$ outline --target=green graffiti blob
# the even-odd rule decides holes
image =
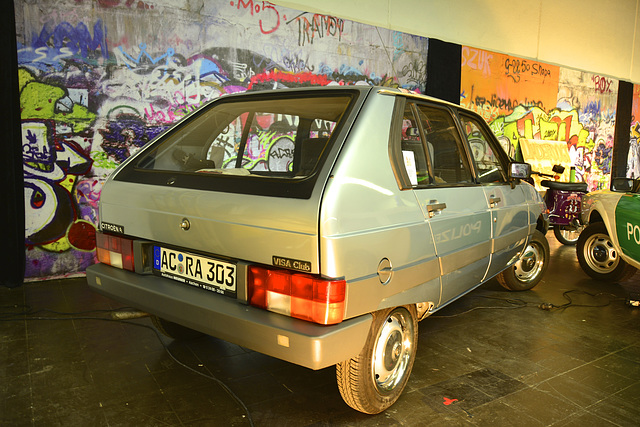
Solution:
[[[74,133],[81,133],[89,129],[95,121],[96,114],[88,110],[85,106],[74,103],[64,111],[60,108],[60,102],[68,97],[68,92],[62,88],[37,81],[36,77],[31,74],[28,70],[20,69],[19,74],[20,100],[21,117],[23,120],[36,119],[50,119],[70,126]]]
[[[566,111],[558,109],[554,109],[547,113],[539,107],[527,107],[520,105],[511,114],[496,117],[489,125],[496,136],[508,138],[514,148],[516,160],[522,161],[522,155],[520,147],[520,138],[565,141],[569,146],[584,147],[586,152],[591,152],[596,144],[590,137],[589,133],[580,122],[577,109]]]

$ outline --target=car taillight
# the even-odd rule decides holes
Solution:
[[[325,280],[311,275],[284,270],[270,269],[251,265],[248,270],[249,300],[251,305],[289,316],[326,325],[339,323],[343,320],[346,284],[345,280]]]
[[[121,237],[105,234],[101,232],[96,232],[96,240],[97,254],[99,262],[123,269],[134,271],[133,240]]]

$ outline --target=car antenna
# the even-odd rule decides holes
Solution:
[[[375,26],[377,32],[384,50],[388,59],[389,60],[393,75],[394,79],[398,81],[399,83],[399,81],[393,62],[390,57],[389,52],[380,33],[379,28],[378,26]]]

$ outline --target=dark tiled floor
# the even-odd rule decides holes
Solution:
[[[603,285],[588,278],[577,266],[574,247],[560,246],[550,234],[552,261],[544,281],[531,292],[508,293],[493,280],[420,324],[420,341],[415,365],[408,387],[396,405],[378,416],[367,416],[351,410],[341,401],[332,368],[314,372],[213,338],[203,338],[185,344],[158,337],[147,317],[126,323],[94,319],[110,319],[109,311],[122,306],[89,291],[83,278],[26,284],[16,289],[0,288],[0,425],[129,426],[249,425],[249,417],[233,393],[245,404],[256,426],[353,425],[397,425],[640,426],[640,310],[624,304],[630,292],[640,292],[640,273],[627,283]],[[560,306],[568,302],[564,293],[574,302],[569,308],[544,311],[536,307],[544,301]]]

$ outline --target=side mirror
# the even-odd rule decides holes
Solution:
[[[509,165],[509,180],[511,181],[517,179],[521,179],[525,180],[531,177],[531,165],[527,163],[515,162],[511,162]]]
[[[612,179],[611,184],[611,190],[617,192],[631,192],[634,187],[634,180],[630,178],[618,177]]]

